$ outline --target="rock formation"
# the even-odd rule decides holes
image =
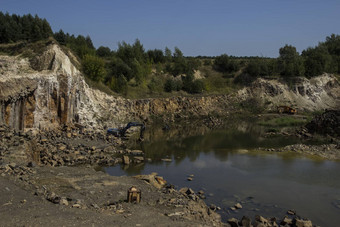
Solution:
[[[304,78],[300,78],[291,85],[290,85],[285,82],[281,82],[277,80],[267,80],[260,78],[253,82],[250,86],[243,89],[238,92],[239,99],[247,99],[251,97],[256,97],[268,104],[268,109],[276,110],[276,107],[281,105],[292,106],[300,111],[313,111],[326,109],[339,108],[340,106],[340,85],[337,79],[333,75],[325,73],[325,74],[310,79]]]

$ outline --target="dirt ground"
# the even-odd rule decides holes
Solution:
[[[169,189],[158,189],[145,181],[128,177],[113,177],[101,172],[96,172],[93,168],[79,167],[44,167],[28,168],[14,175],[11,171],[3,172],[0,178],[0,189],[1,195],[0,200],[1,226],[119,226],[206,226],[223,225],[219,220],[219,216],[212,211],[201,201],[194,201],[177,191]],[[127,190],[134,185],[142,191],[142,199],[140,204],[127,203]],[[14,167],[14,172],[18,168]]]

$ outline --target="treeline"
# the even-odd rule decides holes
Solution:
[[[8,13],[4,14],[5,13],[0,12],[0,43],[9,43],[21,41],[36,41],[40,40],[45,39],[53,35],[52,29],[46,19],[42,19],[35,15],[34,18],[31,14],[20,16],[15,14],[9,15]]]
[[[290,45],[286,45],[279,49],[279,58],[262,58],[258,57],[252,58],[244,58],[241,60],[237,58],[231,57],[225,54],[215,58],[213,66],[215,70],[231,75],[236,72],[242,69],[241,75],[235,81],[246,84],[258,77],[279,76],[290,79],[288,78],[303,76],[309,78],[320,75],[323,73],[340,73],[340,36],[333,34],[328,37],[327,36],[325,41],[320,43],[315,47],[310,47],[303,51],[300,55],[294,46]]]
[[[62,30],[53,33],[49,24],[46,20],[29,14],[21,16],[0,12],[0,43],[9,43],[21,41],[33,42],[53,36],[56,41],[72,50],[80,58],[82,65],[82,70],[87,77],[94,81],[104,84],[112,90],[119,93],[126,94],[129,87],[143,87],[152,92],[159,90],[169,92],[182,90],[191,93],[202,93],[206,88],[207,79],[203,80],[194,77],[194,72],[202,66],[221,73],[223,78],[232,79],[235,83],[248,84],[258,77],[280,77],[289,79],[299,76],[304,76],[310,78],[326,72],[331,73],[340,73],[340,36],[333,34],[315,47],[306,48],[300,55],[294,46],[286,45],[279,49],[279,58],[241,57],[229,56],[225,54],[215,57],[200,56],[196,57],[185,57],[180,49],[175,47],[173,51],[167,48],[163,49],[145,50],[138,38],[132,45],[125,42],[119,43],[117,50],[112,50],[108,47],[100,46],[97,50],[94,46],[90,37],[70,35]],[[150,77],[151,73],[155,75]]]

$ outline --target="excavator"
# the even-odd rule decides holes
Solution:
[[[115,128],[109,128],[107,131],[108,134],[111,134],[117,137],[125,137],[125,135],[128,129],[132,127],[141,127],[140,132],[140,140],[143,140],[144,136],[145,126],[143,123],[135,122],[129,122],[125,127]]]
[[[296,114],[297,112],[297,110],[291,107],[285,106],[279,106],[277,107],[278,113],[283,114],[281,113],[292,114]]]

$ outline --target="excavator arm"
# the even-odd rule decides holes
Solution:
[[[111,134],[118,137],[125,137],[126,132],[129,128],[134,127],[141,127],[140,132],[140,139],[143,139],[143,137],[145,129],[145,125],[141,123],[137,122],[130,122],[123,128],[118,128],[120,129],[114,128],[109,128],[107,131],[108,134]]]

